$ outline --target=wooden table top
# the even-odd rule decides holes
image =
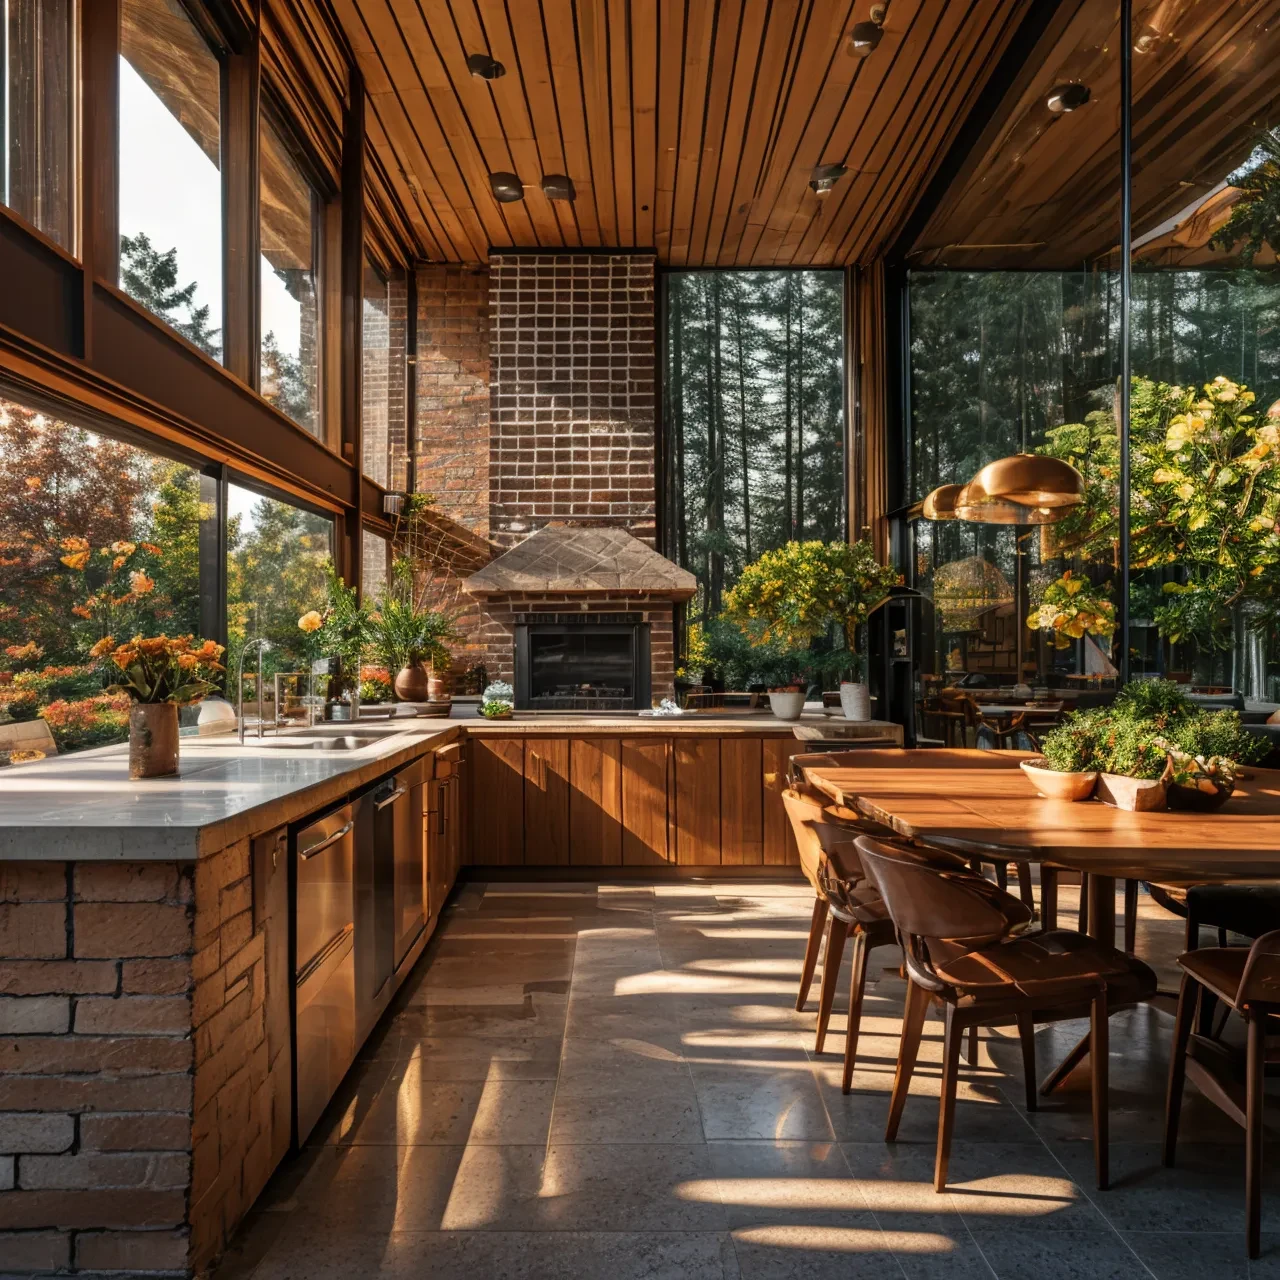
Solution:
[[[877,750],[866,752],[867,764],[854,768],[804,768],[810,783],[846,807],[854,807],[908,837],[942,838],[945,843],[971,841],[975,847],[1008,846],[1011,856],[1108,877],[1145,879],[1180,885],[1280,879],[1280,771],[1255,769],[1220,811],[1202,815],[1174,812],[1128,813],[1095,800],[1079,803],[1044,800],[1016,764],[1027,755],[1015,752]]]

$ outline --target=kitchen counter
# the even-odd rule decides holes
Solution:
[[[0,861],[78,860],[177,861],[197,859],[244,838],[302,818],[423,753],[459,737],[460,728],[454,721],[410,720],[398,731],[382,721],[358,722],[346,731],[377,736],[377,742],[354,751],[316,750],[302,743],[320,735],[307,729],[267,735],[266,744],[298,741],[297,749],[263,744],[249,736],[242,747],[236,735],[182,738],[179,776],[130,782],[125,743],[0,769]],[[338,725],[328,725],[324,736],[342,732]]]

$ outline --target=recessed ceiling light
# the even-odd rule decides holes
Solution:
[[[883,36],[883,26],[873,21],[863,21],[854,25],[849,34],[848,53],[853,57],[864,58],[870,55],[878,46]]]
[[[548,198],[554,200],[573,201],[576,197],[576,189],[572,179],[565,175],[557,174],[544,175],[541,184],[541,189]]]
[[[524,198],[524,189],[520,178],[514,173],[500,171],[489,173],[489,180],[493,196],[500,202],[508,203],[520,201]]]
[[[1090,100],[1091,92],[1087,85],[1073,82],[1055,86],[1049,93],[1046,99],[1046,105],[1051,113],[1058,114],[1069,113],[1083,106]]]
[[[825,164],[816,167],[812,170],[809,186],[819,197],[824,197],[829,194],[839,180],[845,176],[847,172],[846,167],[840,164]]]
[[[507,73],[504,65],[486,53],[476,53],[468,56],[467,65],[469,72],[474,76],[492,81],[502,77]]]

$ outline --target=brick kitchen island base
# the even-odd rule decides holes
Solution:
[[[0,1273],[64,1270],[198,1272],[215,1259],[289,1147],[291,1092],[286,858],[271,838],[240,842],[195,863],[0,862],[0,1190]]]

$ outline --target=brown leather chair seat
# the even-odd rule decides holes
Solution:
[[[1227,948],[1201,948],[1179,957],[1179,966],[1197,982],[1233,1008],[1240,1004],[1240,991],[1253,949],[1243,947]],[[1250,996],[1256,1002],[1280,1005],[1280,972],[1261,971],[1255,967],[1252,977]]]

